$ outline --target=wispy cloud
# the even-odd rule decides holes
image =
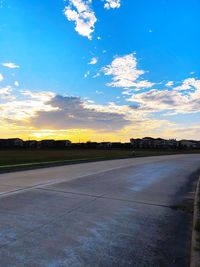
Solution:
[[[0,95],[9,95],[10,94],[12,90],[10,86],[5,86],[7,87],[0,88]]]
[[[0,73],[0,82],[4,80],[4,76]]]
[[[173,81],[168,81],[165,85],[165,86],[170,87],[171,87],[175,84],[174,83]]]
[[[103,94],[103,92],[98,90],[96,90],[95,93],[99,95]]]
[[[88,71],[84,74],[84,78],[86,78],[90,75],[90,71]]]
[[[91,7],[92,0],[69,0],[69,5],[65,7],[64,12],[65,15],[69,21],[74,21],[75,25],[75,30],[81,35],[88,38],[90,41],[92,38],[92,34],[94,30],[94,26],[97,20],[97,19],[94,12]]]
[[[154,83],[144,80],[138,80],[139,77],[145,73],[145,71],[143,70],[139,70],[137,67],[137,60],[134,53],[126,55],[125,56],[117,57],[111,62],[111,64],[106,66],[102,68],[102,70],[105,75],[112,76],[112,82],[108,83],[107,86],[115,87],[128,88],[134,87],[137,89],[145,88],[149,88],[153,86],[155,84]]]
[[[50,101],[55,95],[56,94],[50,91],[46,91],[36,92],[28,90],[20,90],[20,93],[25,96],[29,97],[33,99],[36,99],[40,100],[44,102]]]
[[[92,78],[96,78],[100,76],[100,73],[96,73],[96,74],[92,76]]]
[[[87,64],[93,65],[97,64],[98,60],[98,58],[96,57],[92,57],[94,58],[91,58],[90,62]]]
[[[4,87],[0,88],[0,101],[3,100],[12,100],[16,98],[14,97],[16,96],[12,95],[12,88],[9,86]]]
[[[2,63],[2,66],[13,69],[17,68],[21,67],[20,66],[12,62],[8,62],[6,63]]]
[[[182,84],[182,85],[175,87],[174,90],[180,91],[189,90],[193,88],[200,88],[200,80],[196,80],[195,78],[187,78],[189,79],[185,79]]]
[[[19,82],[18,81],[14,81],[14,84],[17,88],[19,86]]]
[[[119,0],[105,0],[104,8],[109,9],[113,8],[112,9],[120,8],[121,4],[120,2],[122,1]]]

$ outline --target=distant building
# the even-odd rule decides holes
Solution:
[[[132,149],[132,146],[130,142],[125,142],[127,143],[123,143],[123,148],[126,149]]]
[[[132,143],[133,148],[144,149],[174,149],[178,148],[178,142],[174,139],[167,140],[160,138],[145,137],[141,139],[140,138],[134,139],[130,139],[131,145]]]
[[[150,137],[146,137],[141,139],[140,138],[134,139],[132,139],[134,138],[130,139],[131,145],[132,143],[133,148],[144,149],[154,148],[156,147],[155,140],[155,139]]]
[[[67,140],[58,140],[51,139],[47,140],[42,140],[38,142],[38,148],[45,148],[43,149],[50,148],[64,148],[71,147],[71,141]]]
[[[0,149],[14,149],[12,148],[39,149],[106,149],[104,150],[115,149],[159,149],[200,149],[200,141],[190,140],[182,140],[178,141],[174,139],[170,139],[168,140],[161,138],[143,137],[145,138],[131,138],[129,143],[113,142],[93,142],[89,141],[85,143],[73,143],[69,140],[57,140],[51,139],[39,141],[35,140],[30,140],[24,141],[20,138],[16,138],[0,139]]]
[[[113,149],[118,149],[123,148],[123,144],[120,142],[111,142],[110,148],[111,147]]]
[[[9,138],[8,140],[7,138],[6,144],[7,142],[7,147],[10,148],[22,148],[24,143],[24,141],[22,139],[18,138]]]
[[[191,149],[195,148],[199,148],[199,142],[198,141],[190,140],[183,140],[179,141],[180,145],[184,148]]]
[[[166,141],[167,147],[168,148],[175,149],[179,148],[179,142],[175,139],[170,139]]]
[[[38,146],[38,141],[34,140],[26,140],[28,141],[24,141],[24,148],[37,148]]]
[[[67,140],[56,140],[54,144],[54,147],[57,148],[64,148],[71,147],[71,141]]]
[[[42,148],[51,148],[55,147],[55,140],[51,139],[49,140],[41,140],[39,143],[39,147]]]
[[[98,145],[98,143],[96,142],[87,141],[85,145],[87,147],[85,148],[92,149],[96,149]]]
[[[97,148],[102,149],[110,149],[112,145],[112,143],[110,142],[100,142],[102,143],[98,143]]]

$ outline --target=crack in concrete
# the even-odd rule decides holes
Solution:
[[[170,207],[173,205],[160,204],[156,203],[142,202],[144,201],[131,200],[127,199],[117,198],[106,196],[106,194],[100,195],[93,195],[85,193],[74,192],[58,190],[45,188],[35,188],[36,190],[40,190],[54,192],[62,193],[66,194],[70,194],[82,196],[95,197],[96,199],[96,197],[100,199],[105,199],[119,201],[133,203],[144,205],[155,206],[167,208],[173,209]]]

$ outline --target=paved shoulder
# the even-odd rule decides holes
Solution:
[[[42,185],[54,183],[58,183],[63,181],[67,181],[94,174],[100,173],[111,170],[116,169],[125,168],[123,167],[142,165],[147,163],[151,163],[156,162],[165,161],[169,159],[174,159],[174,160],[189,157],[186,155],[172,155],[168,156],[158,156],[152,157],[134,158],[118,160],[100,161],[101,162],[86,163],[78,164],[63,166],[46,168],[15,172],[0,174],[0,196],[10,193],[10,194],[22,191],[31,189],[39,185]]]
[[[83,266],[171,266],[188,266],[189,258],[192,214],[180,208],[193,196],[192,192],[199,174],[200,162],[200,156],[191,155],[189,156],[174,156],[146,158],[131,160],[102,162],[44,169],[0,176],[0,180],[6,182],[6,176],[9,181],[18,183],[22,181],[30,188],[13,193],[5,193],[1,196],[0,207],[0,260],[2,266],[68,266],[72,267]]]

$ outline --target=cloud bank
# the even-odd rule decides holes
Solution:
[[[184,114],[195,113],[200,112],[200,80],[198,80],[193,78],[189,78],[184,80],[180,86],[175,87],[172,89],[167,89],[161,90],[155,89],[142,93],[134,94],[126,100],[137,103],[139,109],[150,112],[163,112],[167,115]]]
[[[103,131],[112,131],[118,130],[128,123],[128,121],[125,117],[124,114],[120,114],[116,112],[112,112],[107,110],[98,110],[94,108],[88,108],[85,102],[77,97],[72,97],[57,95],[48,102],[47,104],[55,108],[55,110],[49,111],[38,111],[36,115],[31,119],[31,123],[37,127],[54,128],[60,129],[61,128],[65,128],[69,129],[74,128],[84,128],[97,129]]]

